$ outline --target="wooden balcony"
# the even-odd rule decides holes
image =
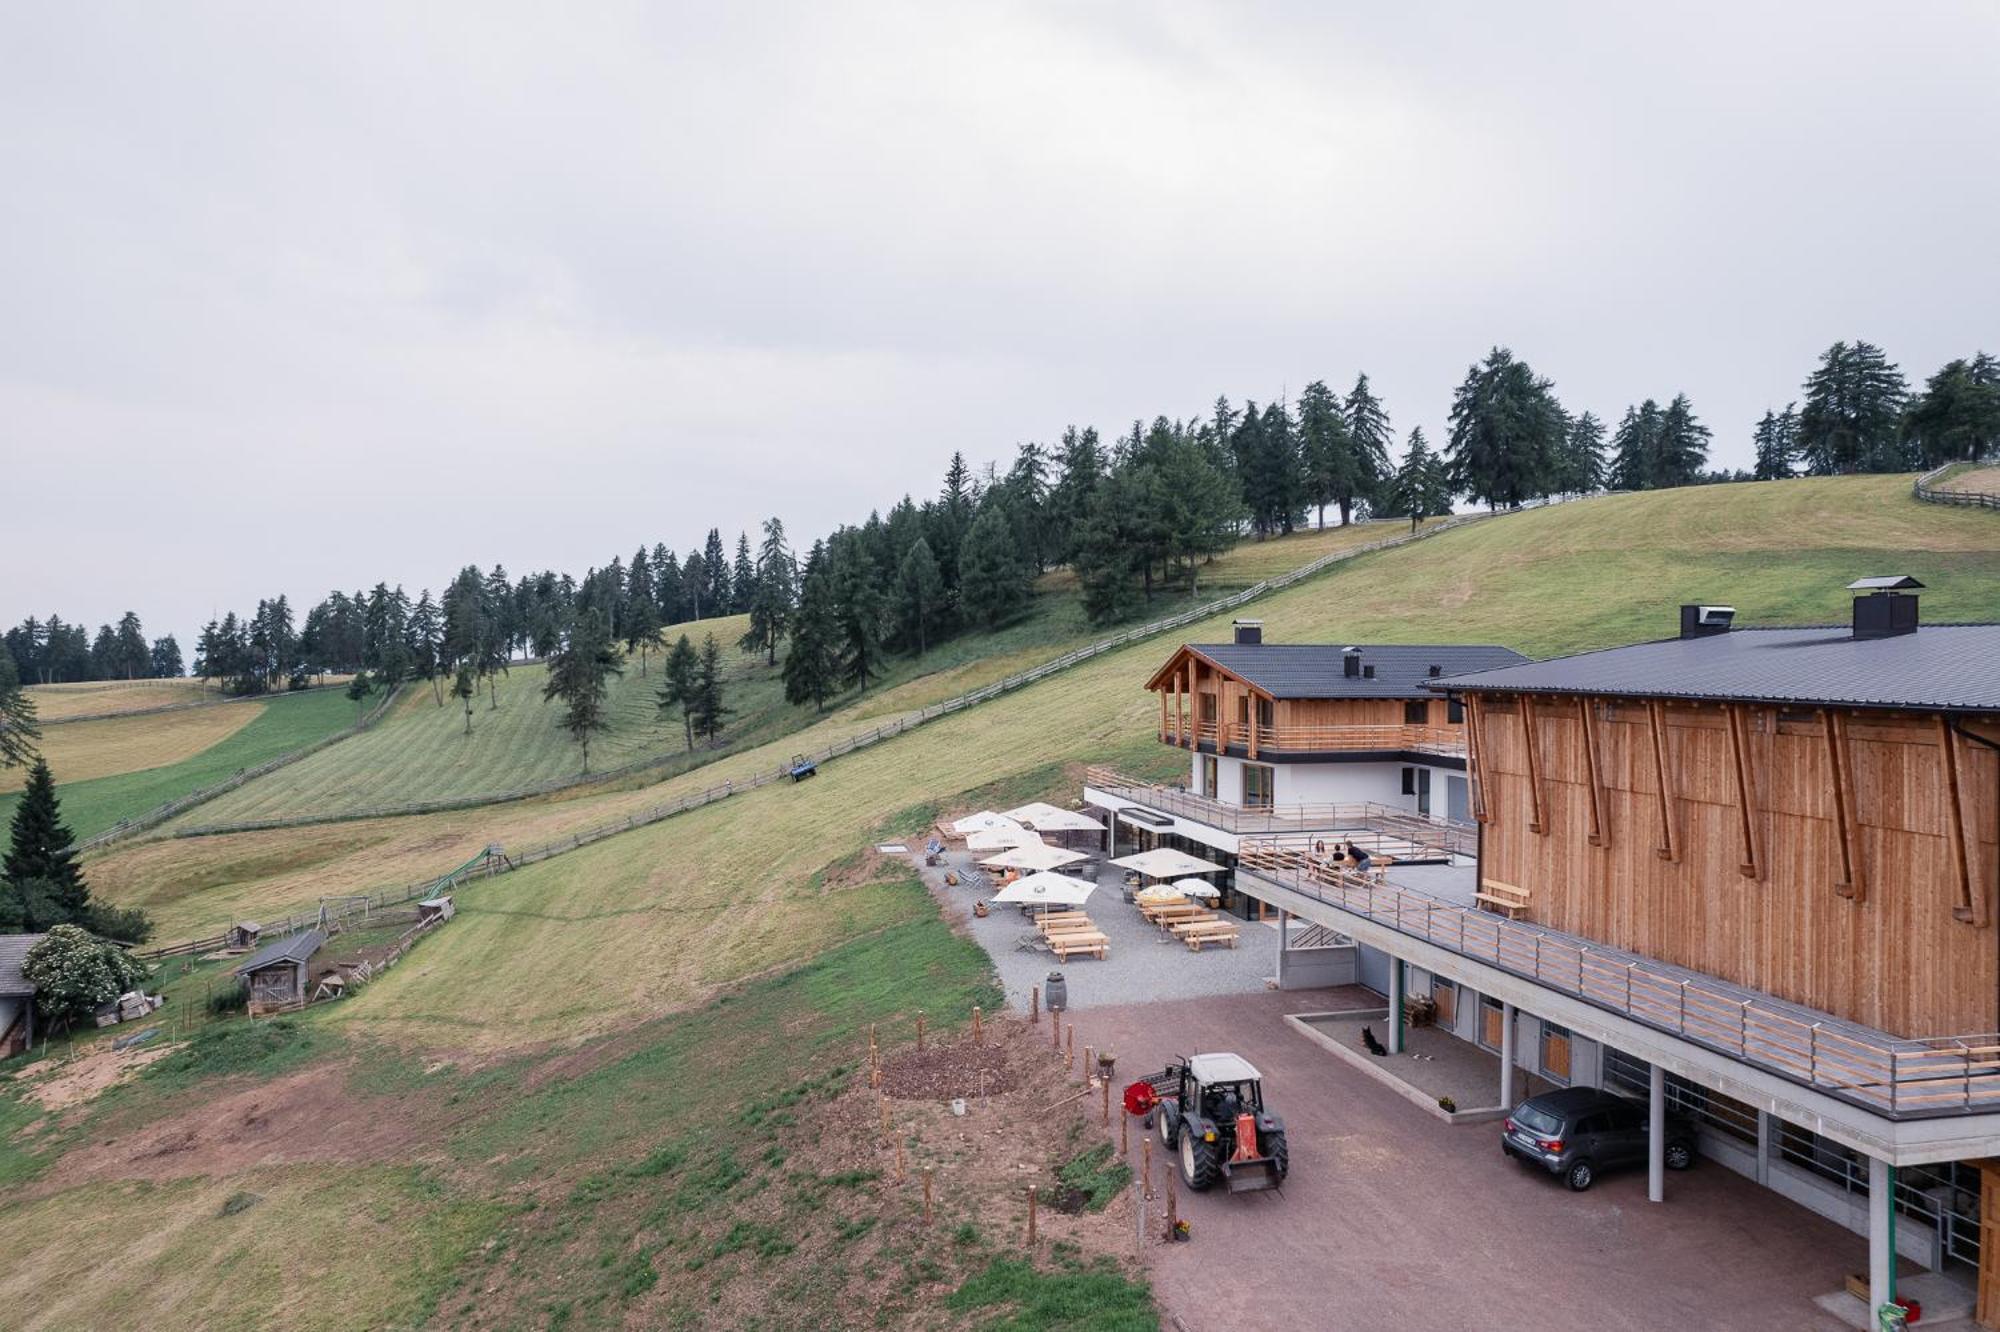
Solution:
[[[1466,748],[1462,726],[1398,725],[1271,726],[1254,728],[1240,723],[1219,726],[1215,723],[1199,723],[1193,729],[1193,746],[1219,751],[1236,749],[1262,757],[1293,754],[1412,753],[1464,759]],[[1187,746],[1186,732],[1178,739],[1170,727],[1159,732],[1162,743]]]
[[[1488,965],[1892,1119],[2000,1112],[2000,1034],[1900,1038],[1680,967],[1487,911],[1476,910],[1387,882],[1368,879],[1320,862],[1305,850],[1273,841],[1245,841],[1238,854],[1240,870],[1459,955]]]

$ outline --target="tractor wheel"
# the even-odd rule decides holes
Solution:
[[[1215,1144],[1203,1141],[1191,1132],[1180,1135],[1180,1163],[1183,1182],[1193,1192],[1206,1191],[1219,1175],[1219,1154]]]
[[[1285,1133],[1281,1130],[1266,1134],[1260,1146],[1275,1161],[1276,1173],[1281,1181],[1288,1175],[1289,1160],[1288,1147]]]
[[[1167,1103],[1163,1102],[1155,1108],[1154,1116],[1155,1128],[1163,1146],[1170,1149],[1176,1146],[1177,1139],[1174,1130],[1174,1119],[1169,1115]]]

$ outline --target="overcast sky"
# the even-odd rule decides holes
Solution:
[[[300,611],[335,585],[441,586],[463,562],[576,571],[661,539],[684,551],[716,524],[729,536],[775,512],[804,540],[935,482],[954,447],[981,463],[1078,422],[1115,434],[1136,416],[1201,414],[1218,392],[1261,400],[1369,372],[1402,435],[1414,424],[1440,440],[1450,391],[1473,359],[1504,343],[1553,380],[1565,405],[1613,420],[1629,402],[1686,391],[1716,434],[1715,462],[1746,466],[1755,417],[1786,402],[1828,342],[1867,337],[1919,381],[1946,358],[1999,348],[2000,10],[1989,4],[1753,6],[1281,5],[540,6],[13,4],[0,8],[0,521],[0,620],[56,612],[94,625],[132,606],[156,635],[284,591]]]

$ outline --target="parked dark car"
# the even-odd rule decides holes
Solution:
[[[1648,1153],[1648,1110],[1643,1103],[1596,1088],[1572,1087],[1532,1097],[1516,1108],[1504,1123],[1501,1145],[1505,1155],[1551,1172],[1577,1192],[1589,1188],[1600,1170],[1646,1162]],[[1668,1169],[1685,1170],[1694,1163],[1696,1136],[1692,1126],[1679,1116],[1668,1114],[1664,1160]]]

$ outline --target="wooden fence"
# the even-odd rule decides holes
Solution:
[[[1913,486],[1914,495],[1919,500],[1932,503],[2000,510],[2000,494],[1980,491],[1946,489],[1933,484],[1946,473],[1962,464],[1954,462],[1936,468],[1918,477]]]

